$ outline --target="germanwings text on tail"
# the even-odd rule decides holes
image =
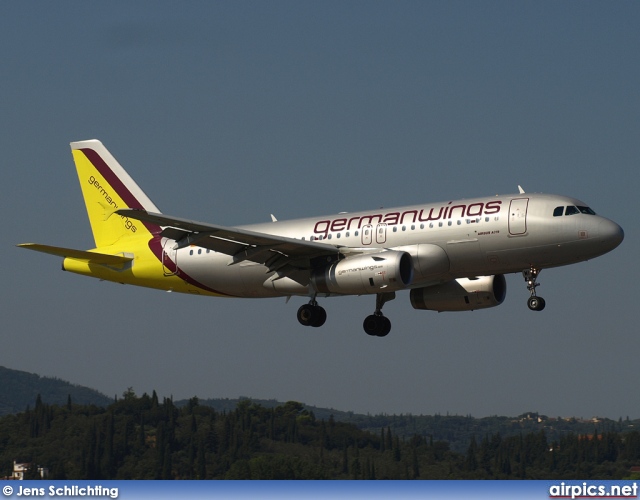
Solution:
[[[374,211],[274,222],[238,227],[229,227],[163,215],[98,139],[70,143],[96,247],[87,251],[30,243],[18,246],[63,257],[63,270],[111,281],[185,293],[223,297],[304,297],[309,300],[298,309],[297,320],[304,326],[318,327],[324,324],[328,315],[317,299],[345,295],[374,295],[375,311],[363,321],[366,334],[382,337],[390,333],[391,323],[382,313],[383,304],[396,297],[396,292],[408,290],[414,309],[442,311],[468,311],[501,305],[506,295],[505,273],[522,273],[529,293],[528,308],[537,312],[545,308],[545,300],[536,294],[540,270],[581,262],[604,254],[619,246],[625,235],[617,223],[597,215],[586,203],[567,196],[525,193],[520,187],[518,194],[427,204]]]

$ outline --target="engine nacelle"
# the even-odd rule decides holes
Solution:
[[[410,254],[406,252],[392,251],[385,251],[375,254],[367,254],[349,257],[331,264],[321,270],[312,273],[311,281],[316,290],[321,293],[358,294],[368,294],[386,292],[391,292],[403,289],[410,285],[413,279],[413,262]]]
[[[466,311],[494,307],[499,305],[504,301],[506,294],[506,281],[503,275],[469,278],[462,278],[439,285],[411,290],[410,297],[412,305],[414,309],[442,311]]]

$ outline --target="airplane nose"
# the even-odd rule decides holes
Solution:
[[[606,219],[601,221],[598,227],[599,240],[608,245],[610,251],[620,245],[624,238],[624,231],[618,224],[610,220]]]

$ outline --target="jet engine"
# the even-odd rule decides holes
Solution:
[[[358,294],[367,294],[398,291],[405,288],[412,283],[413,275],[413,262],[410,253],[399,251],[384,251],[379,253],[354,256],[335,262],[322,269],[313,272],[311,281],[316,290],[321,293]]]
[[[465,311],[488,308],[498,306],[504,301],[506,294],[506,281],[503,275],[495,275],[470,278],[462,278],[438,285],[416,289],[412,289],[410,295],[411,303],[414,309],[442,311]]]

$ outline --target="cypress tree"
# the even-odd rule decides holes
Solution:
[[[355,457],[353,461],[351,466],[352,478],[358,480],[356,479],[360,479],[362,470],[361,471],[361,466],[359,456],[359,449],[356,444],[355,449]]]
[[[465,463],[465,469],[469,471],[474,471],[478,468],[477,457],[477,444],[475,439],[475,435],[474,435],[468,448]]]
[[[420,477],[420,470],[418,456],[417,447],[413,445],[412,450],[412,462],[413,474],[412,479],[416,479]]]
[[[172,472],[172,456],[170,446],[167,442],[165,447],[164,458],[162,472],[162,479],[173,479]]]
[[[342,473],[344,474],[348,474],[348,453],[346,440],[343,447],[343,456]]]
[[[396,435],[394,438],[393,445],[394,460],[398,462],[401,461],[401,450],[399,437]]]
[[[197,479],[202,479],[200,480],[206,479],[206,459],[204,447],[203,445],[198,446],[197,465]]]

